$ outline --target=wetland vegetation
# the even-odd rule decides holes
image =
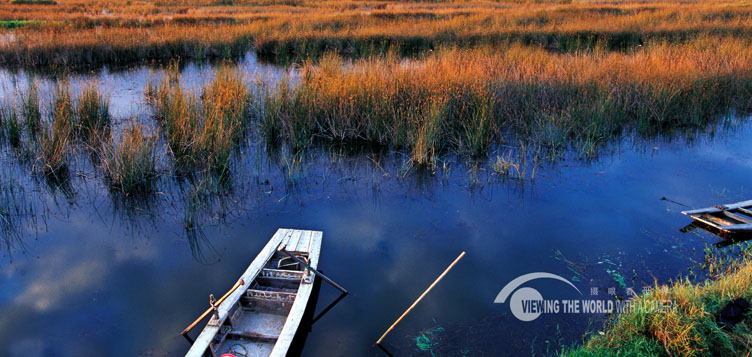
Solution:
[[[12,0],[0,2],[0,64],[10,73],[23,73],[27,81],[10,81],[0,105],[0,153],[6,167],[0,187],[0,230],[20,236],[25,217],[33,220],[38,211],[23,196],[29,193],[27,177],[44,182],[72,201],[75,182],[98,181],[113,196],[113,206],[126,202],[131,216],[162,194],[183,208],[183,226],[194,256],[201,256],[201,213],[221,222],[225,213],[212,211],[241,188],[233,185],[272,159],[283,172],[286,195],[295,191],[303,163],[324,152],[332,163],[356,152],[369,159],[370,176],[448,175],[451,159],[459,161],[473,187],[479,171],[516,182],[534,179],[537,168],[572,158],[585,164],[625,138],[647,141],[695,137],[731,122],[747,123],[752,107],[752,5],[747,1],[573,1],[425,2],[272,0],[56,1]],[[568,355],[598,355],[616,346],[657,354],[736,353],[750,347],[747,325],[723,332],[710,317],[728,299],[751,296],[748,253],[703,285],[683,280],[641,298],[679,300],[679,313],[664,315],[624,314],[611,321],[608,329]],[[108,85],[92,79],[73,86],[70,78],[142,65],[152,66],[156,74],[140,89],[135,115],[114,114]],[[276,78],[255,78],[235,64],[248,53],[286,69]],[[180,73],[191,62],[211,66],[210,75],[197,79]],[[266,196],[275,191],[268,178],[253,177]],[[381,160],[398,157],[386,170]],[[52,83],[51,89],[40,86],[42,79]],[[380,190],[376,178],[370,189]]]

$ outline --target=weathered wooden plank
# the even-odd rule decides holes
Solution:
[[[197,338],[191,348],[186,355],[192,357],[201,357],[209,346],[210,343],[227,317],[232,308],[245,293],[252,283],[255,278],[266,263],[273,255],[276,251],[282,240],[292,230],[288,229],[278,229],[270,240],[249,266],[242,276],[244,283],[241,287],[235,290],[218,308],[218,319],[212,317],[208,324]]]
[[[298,243],[295,247],[291,247],[295,250],[287,250],[290,251],[303,252],[307,252],[311,239],[313,232],[311,231],[306,231],[302,234],[301,238]]]
[[[275,279],[286,280],[300,280],[304,272],[300,271],[282,270],[274,269],[263,269],[258,277],[263,277]]]
[[[681,212],[686,215],[692,215],[702,213],[716,213],[720,212],[724,210],[732,210],[752,206],[752,200],[746,200],[748,201],[743,201],[735,203],[728,204],[722,205],[723,209],[713,206],[714,207],[709,207],[698,209],[685,211]]]
[[[302,283],[298,291],[297,297],[291,308],[288,318],[282,330],[275,346],[270,356],[279,357],[285,356],[297,330],[303,315],[313,288],[313,283]],[[318,231],[312,233],[309,254],[310,266],[317,269],[320,254],[321,242],[323,233]]]
[[[304,233],[304,231],[300,230],[295,230],[292,236],[289,241],[284,247],[288,250],[294,249],[297,245],[301,238],[301,237]]]
[[[738,224],[728,227],[724,227],[722,228],[731,232],[752,232],[752,224]]]
[[[290,229],[285,236],[281,241],[280,246],[286,246],[290,241],[293,235],[297,231]]]
[[[247,292],[246,296],[250,298],[260,299],[272,301],[285,302],[293,302],[296,298],[296,293],[289,292],[271,291],[250,289]]]
[[[709,219],[704,218],[705,215],[691,215],[691,218],[695,219],[695,220],[715,228],[719,229],[723,229],[724,226],[720,225],[717,223]]]
[[[703,214],[702,217],[707,220],[709,220],[721,225],[725,226],[729,226],[734,225],[734,223],[709,214]]]
[[[228,333],[228,338],[231,339],[244,340],[265,342],[272,343],[276,342],[278,336],[266,335],[245,331],[232,331]]]
[[[752,219],[745,218],[740,215],[727,211],[723,211],[723,214],[728,217],[735,220],[745,224],[752,224]]]
[[[745,208],[740,207],[738,210],[739,211],[751,217],[752,217],[752,211]]]

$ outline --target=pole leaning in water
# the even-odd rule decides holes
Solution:
[[[415,307],[435,286],[440,281],[441,281],[446,274],[465,256],[466,252],[462,251],[458,257],[446,268],[443,272],[415,301],[385,332],[378,340],[376,343],[378,346],[383,340],[396,326],[406,315],[412,311]]]

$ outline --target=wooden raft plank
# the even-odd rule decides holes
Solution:
[[[727,227],[722,228],[731,232],[752,232],[752,224],[739,224],[731,226]]]
[[[273,255],[284,237],[290,233],[291,229],[278,229],[267,244],[251,263],[241,278],[244,284],[233,292],[218,308],[218,314],[219,318],[215,320],[214,316],[197,338],[191,348],[185,355],[191,357],[201,357],[208,348],[210,343],[227,317],[230,310],[239,300],[245,293],[257,275],[266,263]]]
[[[270,356],[277,357],[281,357],[285,356],[294,337],[306,308],[309,299],[313,288],[313,283],[302,283],[298,291],[297,297],[291,308],[288,318],[282,330],[275,346]],[[323,233],[319,231],[312,232],[309,257],[311,267],[317,268],[320,254],[321,242]]]
[[[685,211],[681,212],[686,215],[690,215],[702,213],[717,213],[723,210],[716,207],[707,207],[705,208]],[[732,210],[740,208],[744,208],[752,205],[752,200],[743,201],[724,205],[720,205],[726,210]]]
[[[742,223],[748,224],[752,224],[752,220],[741,216],[742,215],[735,214],[731,212],[725,211],[723,211],[723,214],[728,217]]]
[[[703,214],[702,217],[707,220],[709,220],[715,222],[724,226],[729,226],[734,225],[734,223],[709,214]]]
[[[747,215],[751,217],[752,217],[752,211],[749,210],[745,208],[740,207],[739,209],[738,207],[738,211]]]

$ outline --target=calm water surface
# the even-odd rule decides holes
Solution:
[[[543,271],[565,276],[585,293],[593,286],[623,289],[614,277],[624,277],[625,286],[637,289],[654,281],[665,282],[687,271],[717,239],[708,234],[678,232],[691,221],[679,213],[684,207],[659,199],[664,196],[695,208],[750,198],[752,170],[752,129],[747,120],[733,120],[728,127],[686,138],[648,140],[625,138],[595,161],[565,160],[538,168],[533,181],[509,180],[450,157],[438,173],[401,173],[407,158],[399,153],[352,153],[330,148],[313,150],[297,165],[287,152],[270,153],[261,145],[247,144],[234,170],[229,194],[195,201],[192,183],[166,179],[160,182],[160,193],[147,201],[123,202],[110,194],[100,174],[85,163],[77,164],[69,186],[60,186],[32,176],[4,149],[2,179],[18,181],[24,188],[23,200],[36,214],[22,219],[16,230],[5,234],[0,268],[0,355],[18,356],[141,355],[181,355],[190,347],[178,333],[207,307],[208,294],[223,295],[280,226],[324,231],[320,268],[352,292],[313,324],[303,347],[303,355],[385,355],[371,344],[463,249],[468,254],[386,340],[385,347],[395,355],[514,355],[554,353],[558,344],[577,342],[586,330],[598,330],[604,316],[545,315],[530,323],[516,321],[506,304],[492,303],[502,286],[521,274]],[[138,112],[149,70],[142,68],[126,72],[96,74],[112,92],[113,112],[121,118]],[[316,309],[320,312],[339,295],[333,287],[323,284]],[[530,284],[546,295],[565,298],[570,294],[556,284]],[[251,58],[244,64],[246,73],[278,76],[279,70],[264,69]],[[185,67],[198,78],[206,78],[212,71],[196,66]],[[4,74],[24,83],[24,76]]]

